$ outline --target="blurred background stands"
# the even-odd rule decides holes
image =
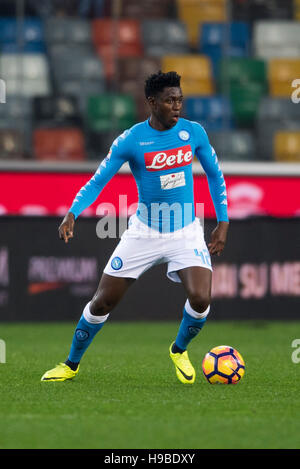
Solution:
[[[182,76],[182,86],[186,99],[182,116],[201,123],[205,128],[222,161],[299,161],[298,145],[300,129],[299,105],[291,101],[293,80],[300,78],[300,0],[143,0],[68,0],[64,1],[2,0],[0,4],[0,75],[6,85],[6,103],[0,105],[0,159],[19,159],[100,160],[105,157],[114,138],[126,128],[148,117],[149,109],[144,97],[144,82],[146,77],[160,69],[164,71],[175,70]]]

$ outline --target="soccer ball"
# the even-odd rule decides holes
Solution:
[[[231,346],[223,345],[212,348],[206,355],[203,360],[202,365],[203,372],[209,383],[214,384],[218,383],[229,384],[234,384],[240,381],[244,375],[245,369],[245,363],[240,353]]]

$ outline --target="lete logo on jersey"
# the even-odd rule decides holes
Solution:
[[[181,147],[164,151],[157,151],[145,153],[144,154],[146,169],[150,171],[162,170],[171,169],[184,166],[191,164],[193,157],[192,150],[190,144],[185,146]]]

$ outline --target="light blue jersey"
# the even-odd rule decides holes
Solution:
[[[224,178],[218,163],[217,157],[202,126],[198,123],[180,118],[175,126],[165,131],[159,131],[151,127],[148,120],[138,124],[127,130],[114,141],[106,158],[102,161],[93,177],[85,184],[77,194],[70,209],[76,219],[82,211],[93,203],[109,180],[113,177],[124,163],[128,162],[138,188],[138,206],[136,214],[141,221],[151,227],[161,232],[171,232],[182,228],[193,222],[195,218],[192,162],[194,154],[198,158],[207,176],[210,191],[218,221],[228,221],[226,189]]]

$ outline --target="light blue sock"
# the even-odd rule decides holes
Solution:
[[[197,319],[188,314],[185,307],[183,311],[183,316],[175,342],[176,346],[182,350],[185,351],[187,347],[190,342],[200,331],[204,325],[206,321],[206,317],[199,319]]]
[[[106,321],[100,322],[91,323],[86,320],[83,313],[78,323],[74,334],[70,352],[68,357],[68,361],[75,363],[79,363],[83,355],[97,333],[102,328]],[[89,304],[85,307],[89,309]]]

